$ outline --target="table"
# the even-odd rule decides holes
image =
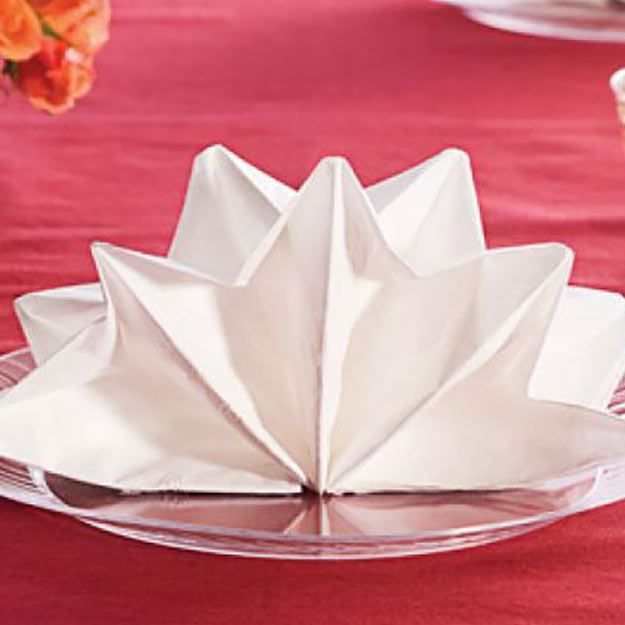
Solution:
[[[0,352],[23,343],[11,309],[11,298],[26,291],[94,279],[95,272],[87,248],[93,238],[150,252],[164,252],[180,208],[193,155],[207,144],[220,141],[289,183],[299,184],[323,154],[347,154],[364,182],[371,182],[411,165],[445,146],[455,145],[471,152],[490,245],[559,240],[576,249],[575,283],[625,291],[625,165],[607,79],[625,60],[625,47],[546,40],[496,32],[467,21],[453,9],[417,0],[319,0],[313,3],[278,0],[116,0],[111,42],[98,59],[99,79],[91,95],[70,114],[57,120],[34,112],[16,95],[0,107]],[[130,542],[53,515],[4,501],[0,503],[0,622],[10,625],[272,623],[445,623],[622,623],[625,619],[625,504],[615,505],[561,522],[540,532],[475,550],[399,560],[342,563],[270,561],[192,554]]]

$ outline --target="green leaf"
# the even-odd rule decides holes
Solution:
[[[42,20],[41,23],[42,31],[45,36],[52,38],[56,40],[61,40],[63,39],[46,21]]]
[[[19,74],[19,66],[17,62],[9,60],[6,60],[3,69],[2,73],[8,76],[14,83],[17,79]]]

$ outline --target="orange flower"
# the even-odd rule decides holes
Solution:
[[[14,79],[15,84],[29,99],[35,107],[50,113],[61,113],[73,107],[75,100],[86,94],[91,87],[95,76],[91,58],[83,55],[79,51],[69,47],[65,42],[49,38],[44,38],[41,49],[35,56],[19,64],[16,77]]]
[[[47,26],[73,47],[87,54],[92,54],[98,51],[106,42],[108,38],[108,27],[110,19],[110,7],[109,0],[30,0],[31,4],[41,17]]]
[[[42,36],[41,26],[35,12],[26,0],[0,0],[0,57],[10,60],[17,61],[24,60],[32,56],[39,49]]]

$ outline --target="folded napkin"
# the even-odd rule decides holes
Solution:
[[[196,159],[182,215],[168,257],[157,257],[97,242],[91,248],[101,282],[26,295],[17,301],[17,311],[38,367],[0,400],[0,455],[82,481],[134,491],[170,490],[245,493],[295,493],[303,487],[330,493],[444,489],[484,489],[533,484],[625,454],[625,423],[604,411],[625,367],[625,301],[616,294],[566,286],[574,254],[558,243],[486,250],[468,158],[458,150],[447,150],[413,169],[364,189],[344,158],[324,158],[297,192],[219,146],[208,148]]]

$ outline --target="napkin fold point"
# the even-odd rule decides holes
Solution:
[[[73,478],[127,490],[178,490],[244,493],[293,493],[305,488],[321,493],[499,488],[535,484],[625,455],[625,424],[604,411],[625,367],[625,301],[620,296],[567,286],[573,261],[573,250],[556,243],[490,250],[486,248],[469,156],[452,147],[412,169],[365,188],[344,156],[324,157],[297,191],[281,183],[220,145],[208,147],[195,159],[180,221],[166,258],[97,242],[90,247],[100,282],[23,295],[14,303],[38,367],[0,400],[0,454]]]

